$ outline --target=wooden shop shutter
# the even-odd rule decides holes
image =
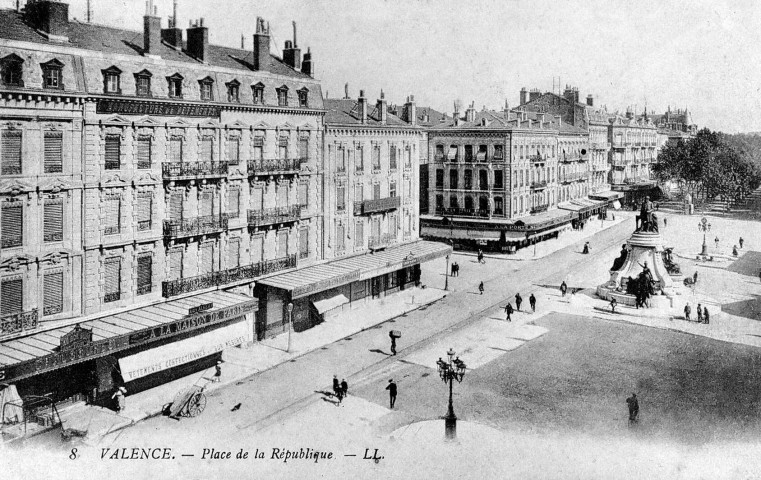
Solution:
[[[137,144],[137,169],[147,169],[151,167],[151,137],[147,136],[139,136]]]
[[[183,162],[183,139],[180,137],[173,137],[170,141],[170,155],[169,162]]]
[[[44,242],[62,241],[63,237],[63,204],[61,199],[52,199],[50,200],[46,200],[44,206]]]
[[[116,293],[120,293],[121,269],[121,257],[112,257],[105,260],[104,283],[104,292],[107,294]]]
[[[201,147],[199,160],[205,162],[214,162],[213,151],[213,137],[206,136],[201,139]]]
[[[22,161],[21,163],[22,151],[22,132],[17,130],[7,130],[2,132],[0,144],[0,158],[2,161],[2,165],[0,173],[7,175],[22,174]]]
[[[200,207],[200,216],[205,217],[213,215],[213,193],[209,192],[203,192],[201,196]]]
[[[183,260],[184,252],[180,249],[172,250],[169,255],[169,264],[170,268],[169,275],[170,276],[169,280],[174,280],[182,278],[183,268]]]
[[[43,315],[51,315],[59,313],[63,310],[63,272],[57,272],[53,273],[44,274],[44,287],[43,310]]]
[[[107,135],[105,141],[105,169],[120,169],[120,149],[121,139],[119,135]]]
[[[45,173],[58,173],[62,172],[62,144],[63,136],[62,132],[45,132],[44,137],[44,169]]]
[[[227,268],[234,268],[240,266],[240,238],[230,238],[228,242],[227,263]]]
[[[152,282],[152,254],[140,254],[137,259],[137,280],[138,294],[145,293],[149,293]]]
[[[184,196],[182,192],[171,193],[170,198],[169,216],[170,220],[178,221],[182,220],[184,211],[183,207],[184,201]]]
[[[4,315],[22,312],[23,306],[23,282],[22,278],[15,278],[11,279],[4,279],[1,284],[0,291],[0,314]]]
[[[23,245],[23,206],[22,202],[6,202],[2,208],[2,217],[0,220],[2,223],[2,247],[5,248]]]

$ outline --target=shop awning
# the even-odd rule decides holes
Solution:
[[[528,239],[529,241],[539,237],[557,232],[562,231],[569,228],[569,224],[565,224],[560,226],[544,231],[535,234],[529,235]]]
[[[591,199],[608,201],[612,201],[618,199],[623,198],[624,194],[620,192],[610,191],[605,191],[603,192],[599,192],[588,195]]]
[[[460,228],[438,227],[424,227],[421,233],[428,237],[443,238],[466,239],[500,240],[500,230],[494,230],[468,229]]]
[[[520,218],[520,220],[516,223],[520,222],[529,227],[529,230],[537,230],[542,228],[549,227],[570,221],[574,217],[573,213],[566,210],[552,210]]]
[[[391,247],[384,250],[343,258],[319,265],[312,266],[263,279],[258,284],[290,292],[292,298],[298,298],[356,281],[368,279],[406,267],[412,266],[433,259],[445,256],[452,252],[452,248],[448,245],[423,240]]]
[[[24,378],[96,358],[157,340],[197,330],[227,321],[258,309],[258,300],[247,296],[221,291],[215,291],[148,306],[68,326],[42,332],[0,343],[0,377],[9,380]],[[83,332],[83,340],[70,344],[66,339]],[[70,348],[63,348],[64,343]]]
[[[311,302],[320,315],[324,313],[345,304],[349,302],[348,298],[342,294],[339,294],[322,300]]]
[[[568,210],[573,212],[577,212],[581,211],[584,207],[581,205],[576,204],[569,202],[563,202],[558,204],[558,208],[561,209]]]

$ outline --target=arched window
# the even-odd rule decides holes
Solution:
[[[0,81],[2,81],[3,85],[10,87],[23,87],[23,59],[13,53],[0,60]]]

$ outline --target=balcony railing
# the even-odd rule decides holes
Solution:
[[[0,338],[30,330],[36,329],[38,325],[38,309],[34,309],[29,311],[9,314],[0,317]]]
[[[22,167],[19,165],[3,165],[0,173],[3,175],[21,175],[22,173]]]
[[[247,216],[247,221],[249,226],[256,226],[269,225],[281,223],[295,222],[300,219],[301,205],[291,205],[293,206],[278,207],[260,210],[249,210]]]
[[[205,177],[226,176],[228,173],[228,162],[164,162],[162,165],[162,178],[169,179],[194,178]]]
[[[162,282],[162,297],[167,298],[203,289],[225,285],[243,280],[251,280],[264,275],[290,268],[296,267],[296,255],[292,254],[285,257],[263,261],[252,264],[214,272],[192,277]]]
[[[530,209],[530,213],[533,214],[539,213],[547,211],[549,206],[548,204],[543,204],[545,205],[541,205],[535,206]]]
[[[23,242],[23,237],[20,235],[3,235],[1,243],[2,248],[9,248],[22,246]]]
[[[229,217],[225,212],[217,216],[205,216],[179,220],[164,220],[163,229],[163,233],[165,237],[172,237],[176,238],[181,237],[201,235],[222,231],[228,228]]]
[[[588,178],[588,172],[579,172],[577,173],[573,173],[562,176],[561,182],[565,184],[574,182],[579,181],[586,181]]]
[[[546,160],[546,156],[545,156],[537,154],[533,155],[530,155],[529,158],[530,162],[535,163],[545,162]]]
[[[51,242],[62,241],[63,239],[63,232],[52,232],[50,233],[44,233],[43,238],[44,236],[44,242]]]
[[[297,173],[300,169],[302,163],[306,163],[308,159],[294,158],[292,159],[273,159],[251,160],[248,163],[248,171],[249,175],[265,175],[285,173]]]
[[[436,208],[436,215],[451,216],[457,216],[480,217],[489,217],[489,209],[477,209],[467,208],[451,207],[449,208]]]
[[[108,303],[120,300],[121,297],[120,292],[113,292],[109,293],[105,293],[103,301],[104,303]]]
[[[401,204],[401,197],[386,197],[381,199],[371,200],[366,200],[361,203],[361,210],[358,214],[356,205],[355,207],[355,215],[360,214],[365,214],[388,211],[398,209]]]
[[[547,187],[547,183],[546,179],[538,182],[532,182],[530,187],[532,190],[536,190],[543,189]]]
[[[368,249],[377,249],[386,247],[396,243],[396,236],[392,234],[383,234],[376,236],[370,236],[368,242]]]

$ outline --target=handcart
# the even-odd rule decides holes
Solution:
[[[204,392],[209,379],[205,379],[204,385],[195,384],[179,392],[176,396],[169,409],[169,418],[179,419],[181,417],[196,417],[202,413],[207,403],[207,399]]]

